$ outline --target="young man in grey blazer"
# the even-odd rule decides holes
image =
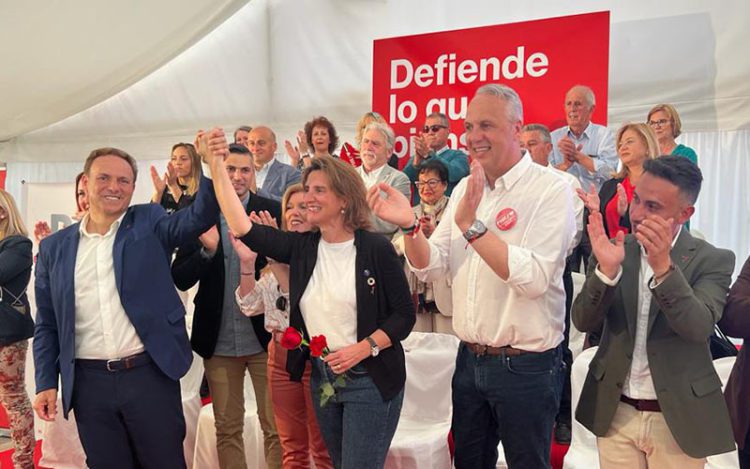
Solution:
[[[573,307],[572,319],[578,329],[588,333],[604,325],[599,348],[590,365],[575,417],[598,437],[600,467],[703,468],[706,456],[732,451],[734,444],[727,408],[721,392],[721,382],[713,366],[708,341],[722,313],[735,262],[734,254],[692,237],[683,225],[694,212],[694,204],[700,191],[702,176],[698,167],[686,159],[668,156],[646,161],[643,175],[636,189],[629,210],[633,233],[626,236],[621,232],[611,242],[604,232],[601,212],[592,211],[588,227],[593,254],[585,284]]]

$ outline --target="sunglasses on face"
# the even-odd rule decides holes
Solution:
[[[440,125],[425,125],[423,128],[423,132],[426,133],[436,133],[442,129],[448,128],[446,127],[448,126]]]

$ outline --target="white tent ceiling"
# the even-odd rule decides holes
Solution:
[[[682,112],[686,131],[746,129],[750,99],[750,55],[742,54],[740,45],[750,43],[750,33],[744,21],[750,16],[750,2],[739,0],[717,2],[708,0],[645,2],[536,0],[523,2],[424,0],[254,0],[242,7],[244,1],[175,0],[115,2],[85,1],[2,2],[0,8],[0,51],[9,59],[0,80],[0,141],[0,161],[81,161],[92,147],[118,145],[143,158],[162,158],[172,142],[190,137],[196,128],[219,124],[227,127],[264,122],[273,125],[282,136],[291,134],[313,115],[327,114],[345,134],[370,104],[373,39],[605,10],[612,10],[609,124],[643,119],[646,110],[656,102],[673,102]]]
[[[37,129],[65,118],[100,102],[136,82],[179,54],[235,13],[248,0],[132,0],[125,2],[93,0],[0,1],[0,56],[4,62],[0,78],[0,141]]]

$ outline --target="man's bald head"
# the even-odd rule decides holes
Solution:
[[[272,160],[277,149],[276,135],[268,126],[257,126],[253,128],[248,137],[248,147],[253,155],[256,168],[260,168]]]

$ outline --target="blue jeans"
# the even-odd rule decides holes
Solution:
[[[328,365],[318,358],[313,358],[311,385],[312,398],[321,433],[325,442],[335,468],[340,469],[353,469],[382,468],[398,423],[403,400],[403,390],[389,401],[384,401],[373,381],[362,364],[357,365],[349,370],[345,387],[336,389],[336,394],[321,409],[320,402],[320,387],[325,381],[333,382],[336,377]]]
[[[552,428],[559,406],[563,377],[561,347],[541,353],[529,353],[516,356],[477,356],[462,343],[459,348],[452,384],[453,413],[452,428],[455,445],[455,468],[460,469],[496,468],[498,454],[497,447],[501,439],[509,468],[549,468]]]

